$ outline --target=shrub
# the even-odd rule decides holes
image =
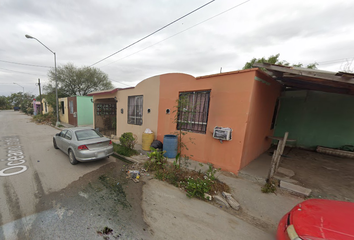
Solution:
[[[223,189],[227,189],[228,187],[223,185],[217,178],[215,175],[220,169],[215,169],[213,165],[214,164],[208,163],[208,170],[204,173],[200,172],[202,171],[196,172],[199,173],[191,177],[189,176],[186,180],[185,178],[184,186],[187,192],[187,196],[191,198],[194,197],[201,198],[199,199],[204,199],[204,194],[207,193],[211,193],[213,189],[214,191],[218,189],[220,187]],[[203,163],[199,165],[203,166]]]
[[[276,181],[272,180],[269,180],[263,187],[262,185],[261,191],[264,193],[275,193],[276,191]]]
[[[49,124],[55,125],[56,121],[56,117],[53,112],[52,113],[42,114],[40,114],[33,116],[33,120],[36,122],[40,123]]]
[[[201,198],[199,199],[204,199],[204,194],[209,192],[211,190],[211,186],[213,183],[210,179],[206,178],[207,179],[202,179],[198,178],[194,179],[193,177],[189,177],[186,181],[185,186],[186,192],[187,190],[187,196],[191,198],[194,197]]]
[[[167,162],[166,158],[162,157],[164,152],[158,151],[152,148],[152,152],[147,155],[151,158],[145,162],[144,167],[147,171],[154,171],[155,177],[160,180],[165,181],[176,186],[180,188],[184,188],[187,196],[191,198],[194,197],[204,199],[204,194],[207,193],[213,195],[218,192],[222,192],[224,191],[229,192],[229,186],[222,182],[218,180],[216,174],[220,169],[215,169],[212,164],[207,164],[210,166],[206,172],[196,171],[191,170],[184,168],[177,168],[172,164]]]
[[[207,166],[208,164],[208,169],[205,174],[210,180],[215,180],[217,179],[215,175],[217,172],[221,170],[221,168],[215,169],[213,165],[214,164],[208,163]]]
[[[26,111],[27,114],[33,115],[34,111],[32,107],[28,107]]]
[[[117,144],[113,143],[114,152],[115,152],[121,155],[129,157],[135,155],[139,154],[138,153],[135,149],[128,148],[120,144]]]
[[[132,133],[130,132],[125,132],[127,133],[123,133],[119,139],[120,140],[120,144],[125,147],[131,149],[133,149],[135,145],[135,139]]]
[[[155,173],[155,178],[160,180],[165,181],[177,187],[181,187],[181,186],[183,182],[182,180],[185,178],[184,174],[188,174],[183,171],[184,170],[178,169],[176,171],[175,167],[169,164],[164,164],[163,166],[165,167],[161,168],[158,168]]]
[[[166,163],[166,158],[164,157],[164,153],[167,151],[161,151],[156,149],[150,146],[151,152],[147,154],[149,158],[150,159],[145,162],[144,167],[148,170],[157,170],[163,168],[165,163]]]

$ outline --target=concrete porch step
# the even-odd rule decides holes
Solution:
[[[311,194],[312,190],[298,185],[281,180],[280,183],[280,187],[287,190],[307,197]]]

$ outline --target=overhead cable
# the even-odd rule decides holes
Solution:
[[[214,18],[227,12],[248,2],[251,0],[246,0],[248,1],[245,1],[224,11],[217,14],[192,26],[174,34],[164,39],[146,47],[129,55],[128,55],[117,60],[102,66],[100,67],[103,67],[109,65],[113,63],[131,56],[143,51],[158,44],[176,36],[177,35],[178,35],[199,25]]]
[[[320,62],[316,62],[317,64],[322,65],[328,65],[332,64],[339,63],[346,61],[352,61],[350,60],[354,58],[352,57],[350,58],[345,58],[333,60],[329,60]]]
[[[194,10],[179,18],[162,27],[146,36],[125,47],[110,55],[98,61],[91,65],[89,66],[91,67],[109,58],[126,49],[147,38],[160,31],[178,21],[195,12],[206,6],[215,1],[216,0],[213,0],[209,2]]]
[[[24,74],[32,75],[39,76],[45,76],[45,75],[30,73],[24,72],[12,70],[3,68],[0,68],[0,69],[8,71],[13,72]]]
[[[130,85],[123,83],[122,82],[110,79],[110,81],[116,82],[116,83],[128,86],[128,87],[132,87]]]
[[[15,62],[8,61],[0,60],[0,62],[2,62],[14,64],[20,65],[31,66],[36,67],[49,68],[53,68],[49,66],[45,66],[37,65],[27,64]]]

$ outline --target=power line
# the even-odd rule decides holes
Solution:
[[[14,64],[20,65],[31,66],[36,67],[49,68],[53,68],[49,66],[46,66],[36,65],[21,63],[8,61],[2,60],[0,60],[0,62],[2,62]]]
[[[30,92],[28,93],[33,94],[33,92],[37,89],[37,85],[34,89],[33,87],[33,90]]]
[[[224,11],[209,18],[203,21],[191,26],[191,27],[185,29],[162,40],[144,48],[138,51],[126,56],[121,58],[117,60],[102,66],[100,67],[103,67],[109,65],[113,63],[121,60],[136,54],[145,50],[156,45],[169,39],[184,32],[201,24],[227,12],[248,2],[251,0],[247,0]]]
[[[32,75],[39,76],[46,76],[44,75],[36,74],[24,72],[16,71],[8,69],[2,68],[0,68],[0,69],[8,71],[13,72],[24,74]]]
[[[215,1],[216,0],[213,0],[209,2],[194,10],[179,18],[173,21],[157,30],[144,37],[133,43],[127,46],[112,54],[91,65],[89,66],[91,67],[107,59],[124,50],[147,38],[156,33],[169,26],[178,21],[195,12],[206,6]]]
[[[352,57],[348,58],[345,58],[333,60],[324,61],[320,62],[317,62],[317,63],[322,65],[326,65],[334,63],[339,63],[345,61],[347,61],[354,58]]]
[[[130,85],[126,84],[123,83],[115,80],[111,80],[110,78],[111,81],[121,84],[125,85],[129,87],[132,87]]]

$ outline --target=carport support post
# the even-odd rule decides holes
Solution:
[[[278,145],[276,151],[274,151],[272,158],[271,164],[271,168],[270,168],[267,180],[268,181],[273,177],[277,170],[279,166],[280,162],[281,156],[284,150],[288,136],[288,132],[285,132],[284,138],[279,140]]]
[[[281,160],[281,156],[283,155],[284,149],[285,148],[288,137],[288,132],[286,132],[284,136],[284,139],[282,140],[281,151],[279,155],[278,154],[278,159],[277,159],[275,171],[274,174],[277,171]]]

